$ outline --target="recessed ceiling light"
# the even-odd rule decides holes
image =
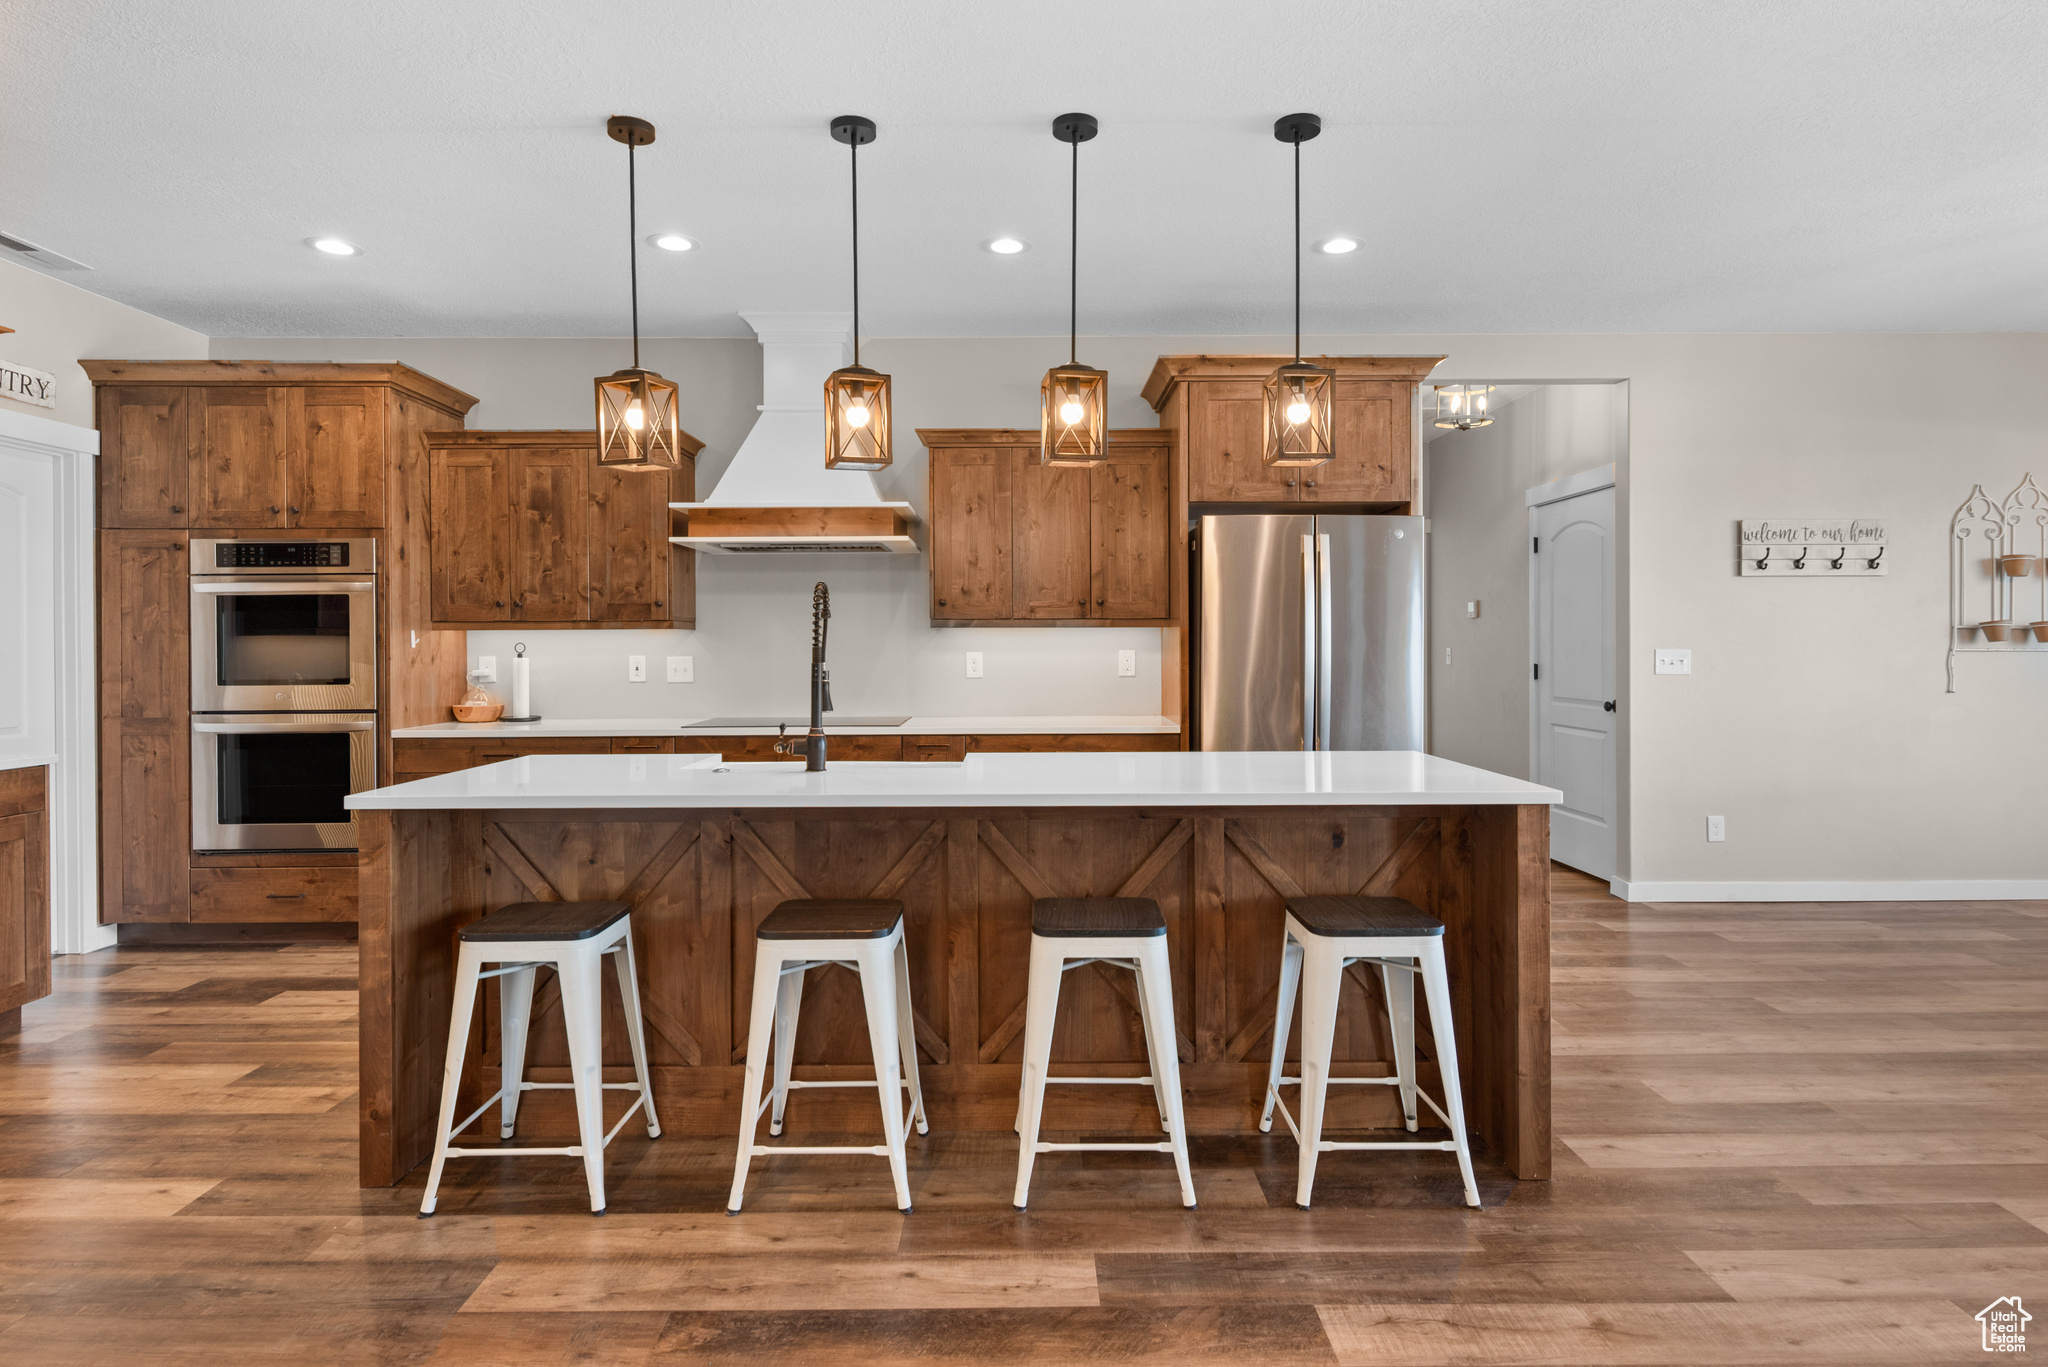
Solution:
[[[1340,236],[1328,239],[1318,244],[1317,251],[1326,254],[1345,254],[1355,251],[1360,245],[1356,239]]]
[[[1011,236],[999,236],[984,243],[985,249],[995,254],[1004,255],[1017,254],[1028,250],[1029,244],[1021,239]]]
[[[674,252],[685,252],[693,250],[697,244],[692,240],[679,234],[667,233],[653,236],[647,240],[653,245],[664,250]]]
[[[323,253],[338,256],[353,256],[363,254],[358,246],[337,237],[315,237],[307,240],[308,245]]]

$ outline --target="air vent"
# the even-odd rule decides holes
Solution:
[[[0,247],[15,256],[53,270],[88,270],[93,269],[83,263],[9,234],[0,233]]]
[[[868,552],[889,553],[890,547],[866,543],[799,543],[795,544],[724,544],[718,548],[728,553],[758,553],[767,554]]]

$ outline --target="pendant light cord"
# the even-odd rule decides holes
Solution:
[[[1294,362],[1299,365],[1301,359],[1301,212],[1300,167],[1301,134],[1297,127],[1294,139],[1294,305]]]
[[[1078,138],[1070,144],[1072,151],[1072,167],[1070,197],[1070,365],[1077,364],[1077,328],[1078,218],[1078,150],[1079,142]]]
[[[635,370],[640,369],[640,354],[638,330],[637,285],[637,213],[634,144],[628,140],[629,162],[629,256],[632,298],[633,364]]]
[[[853,325],[853,363],[856,368],[860,365],[859,299],[858,270],[858,140],[857,135],[849,141],[851,166]]]

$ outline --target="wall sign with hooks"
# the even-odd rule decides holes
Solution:
[[[1842,578],[1880,576],[1888,573],[1887,536],[1884,520],[1871,518],[1784,518],[1741,521],[1739,525],[1738,566],[1740,575],[1785,578]]]

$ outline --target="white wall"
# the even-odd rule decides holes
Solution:
[[[1499,408],[1493,425],[1464,432],[1434,429],[1425,447],[1427,505],[1430,530],[1431,751],[1494,772],[1529,778],[1529,722],[1528,517],[1526,490],[1573,473],[1625,461],[1627,449],[1626,385],[1542,385]],[[1477,619],[1466,616],[1467,602],[1482,604]]]
[[[81,358],[124,359],[199,359],[209,356],[206,336],[93,294],[81,287],[9,261],[0,262],[0,325],[15,329],[13,334],[0,334],[0,359],[55,375],[57,407],[48,409],[0,396],[0,409],[91,428],[94,424],[91,382],[76,363]],[[92,273],[78,273],[88,281]]]
[[[1451,355],[1438,379],[1629,381],[1629,461],[1620,499],[1627,530],[1621,705],[1630,743],[1624,802],[1632,840],[1625,877],[1662,895],[1794,895],[1793,883],[1936,882],[2048,896],[2048,843],[2040,840],[2036,755],[2048,752],[2048,655],[1964,656],[1956,695],[1942,691],[1948,515],[1978,481],[2002,495],[2028,470],[2048,480],[2048,407],[1966,404],[1966,393],[2033,394],[2048,366],[2048,335],[1745,335],[1343,336],[1306,338],[1308,351]],[[925,462],[907,430],[918,425],[1030,425],[1043,368],[1065,356],[1059,339],[883,339],[864,345],[864,359],[894,376],[903,439],[883,489],[921,504]],[[518,421],[583,426],[590,374],[616,367],[613,350],[593,369],[585,342],[566,343],[578,360],[542,377],[493,358],[542,343],[216,340],[213,355],[405,359],[448,348],[428,372],[505,405]],[[1833,584],[1738,579],[1733,570],[1735,523],[1743,517],[1828,514],[1882,515],[1894,529],[1893,574]],[[1162,352],[1281,350],[1278,337],[1117,337],[1084,341],[1081,359],[1111,370],[1113,423],[1151,425],[1136,389]],[[757,388],[721,405],[685,406],[686,427],[728,443],[744,428]],[[901,641],[939,637],[932,674],[906,663],[907,689],[943,687],[941,664],[967,633],[932,632],[913,620]],[[890,567],[833,573],[835,593],[888,595]],[[1650,651],[1659,644],[1692,648],[1694,674],[1653,677]],[[512,403],[521,383],[538,406],[541,377],[561,406],[545,418]],[[701,597],[707,611],[744,586],[713,569]],[[802,679],[777,645],[762,653],[761,677]],[[1033,650],[1100,632],[1015,632]],[[1703,841],[1705,814],[1727,815],[1727,843]],[[805,616],[793,582],[773,618]],[[868,705],[849,667],[839,682],[845,701]],[[1081,700],[1093,667],[1063,678]],[[856,593],[852,574],[879,576]]]

